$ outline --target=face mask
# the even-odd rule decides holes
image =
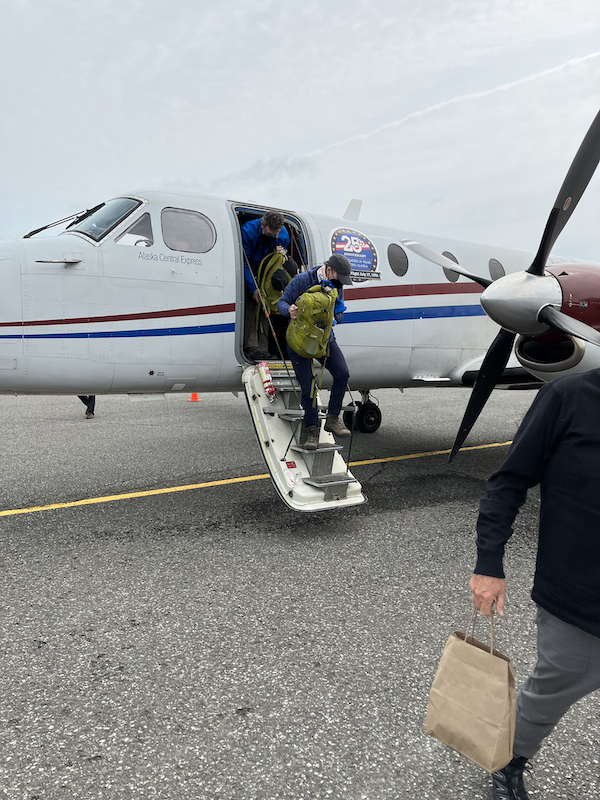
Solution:
[[[331,281],[333,285],[338,291],[341,290],[342,286],[343,286],[342,282],[338,279],[334,279]]]

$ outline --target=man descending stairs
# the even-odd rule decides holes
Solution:
[[[320,399],[317,393],[315,411],[318,423],[306,429],[303,423],[305,412],[301,405],[300,384],[285,364],[272,365],[270,373],[266,362],[245,369],[243,376],[247,400],[261,450],[277,491],[286,504],[295,510],[308,511],[324,510],[332,507],[354,505],[366,502],[359,483],[349,470],[342,456],[343,446],[334,440],[332,433],[340,430],[347,431],[341,437],[350,440],[350,432],[336,419],[328,418],[320,406]]]

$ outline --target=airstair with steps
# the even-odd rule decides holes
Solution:
[[[336,443],[332,433],[324,431],[322,424],[326,414],[317,395],[321,428],[319,445],[316,450],[305,448],[304,443],[306,437],[303,422],[304,413],[300,405],[301,390],[290,362],[271,362],[268,366],[274,393],[271,398],[265,387],[259,365],[247,367],[242,376],[248,405],[258,441],[274,485],[283,501],[294,510],[309,512],[361,504],[366,501],[361,485],[349,470],[342,454],[343,445]]]

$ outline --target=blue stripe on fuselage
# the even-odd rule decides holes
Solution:
[[[345,312],[342,324],[418,319],[427,319],[457,317],[484,316],[485,312],[480,305],[464,305],[460,306],[446,306],[411,308],[381,309],[356,312]]]
[[[381,309],[345,313],[343,324],[347,324],[424,319],[449,318],[481,316],[486,315],[481,305],[458,305],[411,308]],[[0,335],[0,339],[81,339],[128,338],[166,336],[197,335],[234,332],[235,328],[234,322],[213,325],[150,329],[145,330],[90,332],[39,334],[22,334]]]
[[[143,330],[121,331],[63,333],[49,334],[31,334],[0,336],[1,339],[86,339],[113,338],[128,338],[147,337],[208,334],[234,332],[235,327],[233,322],[224,324],[175,328],[164,328]]]

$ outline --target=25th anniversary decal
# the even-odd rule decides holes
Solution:
[[[331,234],[331,247],[332,253],[336,253],[347,257],[351,265],[351,275],[353,283],[382,278],[377,270],[377,253],[373,244],[366,236],[355,230],[347,228],[338,228]]]

